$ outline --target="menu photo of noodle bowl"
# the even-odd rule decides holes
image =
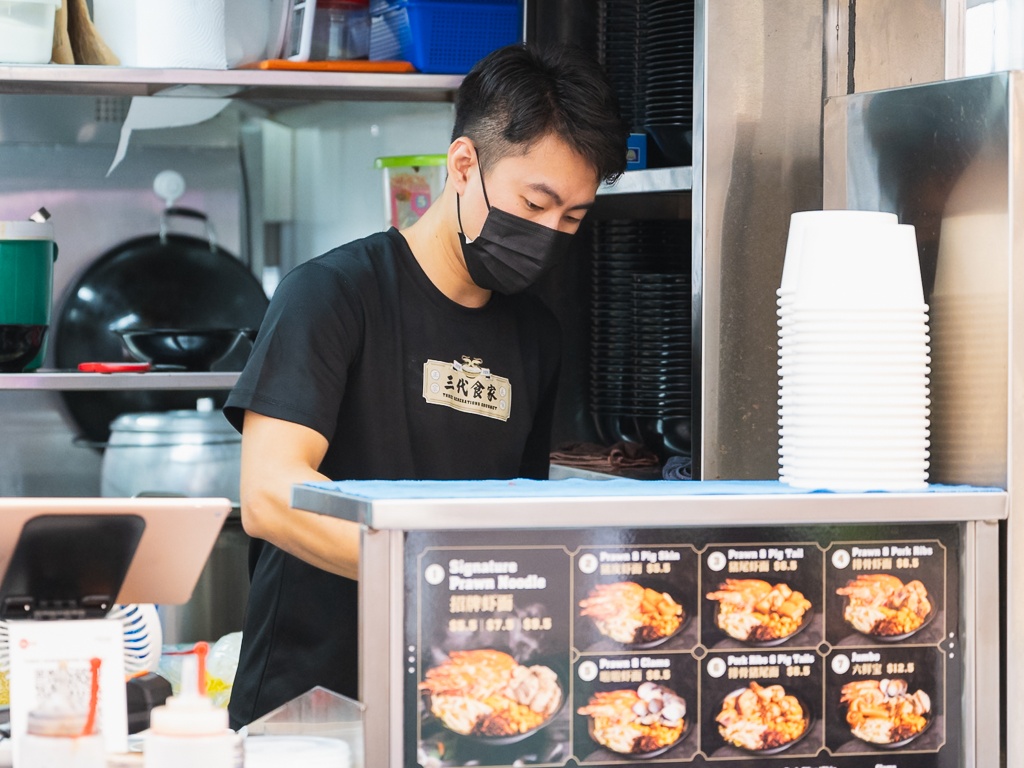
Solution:
[[[808,626],[812,610],[812,603],[799,591],[794,590],[786,583],[773,584],[759,579],[736,579],[728,578],[718,584],[718,589],[707,593],[706,598],[717,603],[715,626],[731,638],[748,644],[769,646],[783,643]]]
[[[728,744],[748,752],[766,755],[781,752],[792,747],[807,734],[811,720],[811,713],[805,702],[778,684],[763,686],[752,680],[747,687],[734,690],[725,696],[715,719],[721,738]]]
[[[883,573],[861,574],[836,590],[836,594],[848,598],[843,613],[844,620],[861,634],[883,641],[899,641],[910,637],[918,632],[931,621],[935,613],[935,605],[924,584],[919,580],[912,580],[905,583],[894,575]]]
[[[912,742],[927,730],[932,721],[932,705],[930,696],[924,690],[918,689],[911,693],[910,686],[906,680],[898,678],[854,680],[843,686],[841,701],[846,707],[846,721],[855,737],[870,744],[888,748],[899,748]]]
[[[595,584],[579,603],[581,617],[589,618],[600,635],[622,645],[640,649],[652,648],[679,634],[689,618],[683,606],[669,590],[667,585],[654,581],[635,579],[635,580]]]
[[[452,650],[442,663],[428,669],[419,687],[430,713],[450,732],[482,743],[498,745],[509,744],[525,739],[548,725],[564,702],[563,687],[558,675],[552,668],[541,664],[521,665],[509,654],[499,650],[485,648],[473,650]]]
[[[593,741],[614,753],[635,758],[647,758],[661,755],[679,743],[688,733],[687,705],[684,698],[666,686],[646,681],[635,687],[594,691],[585,706],[578,707],[577,714],[588,717],[588,733]]]

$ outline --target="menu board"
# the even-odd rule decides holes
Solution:
[[[812,526],[791,527],[409,532],[405,542],[405,766],[569,766],[659,764],[709,766],[771,765],[781,768],[952,768],[962,764],[960,702],[963,670],[959,615],[962,525]]]

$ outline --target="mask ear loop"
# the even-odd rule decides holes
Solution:
[[[478,168],[480,172],[480,179],[481,187],[488,211],[492,209],[491,208],[483,179],[483,172],[478,153],[473,147],[476,155],[478,164]],[[469,242],[469,238],[465,234],[461,219],[461,196],[457,194],[456,196],[457,208],[457,218],[461,234],[466,238],[467,242]]]
[[[480,161],[479,154],[474,148],[477,158],[478,166],[480,173],[480,179],[481,187],[488,210],[489,211],[492,209],[490,204],[484,183],[484,173],[482,168],[482,164]]]

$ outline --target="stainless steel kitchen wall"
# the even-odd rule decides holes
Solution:
[[[1024,525],[1014,508],[1014,489],[1024,487],[1024,465],[1014,454],[1024,435],[1024,337],[1014,329],[1024,328],[1024,179],[1024,72],[1017,71],[830,99],[825,108],[825,207],[894,211],[902,222],[916,226],[926,299],[930,307],[931,358],[931,483],[993,485],[1009,489],[1011,509],[1005,532],[1005,591],[1002,605],[992,604],[991,610],[1005,609],[1004,655],[1006,688],[1006,723],[1017,723],[1024,714],[1024,706],[1014,694],[1024,680],[1024,557]],[[977,723],[977,739],[999,739],[999,701],[987,702],[991,715]],[[1024,763],[1024,731],[1008,727],[1006,766]],[[976,649],[983,664],[1000,657],[1000,638],[981,638],[986,647]]]
[[[700,417],[701,475],[704,479],[774,478],[778,476],[776,299],[791,211],[821,208],[821,107],[824,97],[824,26],[826,5],[818,0],[705,0],[697,3],[697,70],[695,89],[693,226],[695,335],[699,328],[701,391]]]
[[[229,109],[207,124],[190,128],[135,132],[124,161],[107,177],[129,100],[111,97],[29,96],[0,96],[0,220],[22,220],[42,205],[51,212],[59,251],[54,277],[54,318],[69,287],[85,268],[108,249],[132,237],[156,233],[164,202],[151,190],[156,173],[171,168],[183,174],[188,190],[178,203],[206,211],[213,223],[221,244],[232,253],[240,254],[243,211],[242,174],[237,145],[239,114]],[[46,496],[99,495],[99,452],[73,444],[77,429],[65,414],[59,393],[52,391],[0,391],[0,495]],[[51,336],[45,367],[53,365],[54,345]]]
[[[375,157],[432,154],[445,154],[450,143],[454,114],[452,105],[447,103],[373,103],[323,102],[276,113],[275,120],[291,130],[293,138],[291,208],[291,229],[282,255],[285,269],[318,255],[338,245],[389,228],[384,196],[383,173],[374,167]]]

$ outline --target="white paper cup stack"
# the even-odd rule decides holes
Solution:
[[[894,214],[858,211],[810,211],[793,214],[778,297],[780,398],[780,480],[796,487],[838,490],[912,490],[927,485],[929,433],[929,340],[915,232],[912,226],[899,225]]]

